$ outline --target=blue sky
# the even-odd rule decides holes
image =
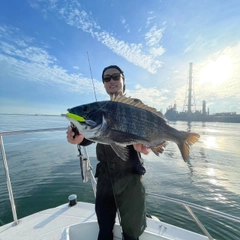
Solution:
[[[78,105],[95,101],[93,84],[96,91],[97,101],[105,100],[109,98],[104,90],[101,78],[102,69],[108,65],[117,64],[125,71],[127,96],[140,98],[143,102],[165,113],[167,107],[176,103],[178,111],[182,111],[186,97],[189,71],[189,63],[193,62],[194,97],[197,110],[201,110],[202,101],[206,100],[210,113],[223,112],[240,112],[240,7],[239,0],[201,0],[197,1],[171,0],[132,1],[128,0],[99,0],[93,1],[77,0],[0,0],[0,113],[24,113],[55,114],[66,113],[66,109]],[[88,56],[92,72],[91,78]]]

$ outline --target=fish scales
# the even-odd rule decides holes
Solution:
[[[110,102],[104,106],[106,112],[110,112],[109,116],[106,120],[108,124],[111,128],[119,131],[123,131],[128,133],[135,134],[147,140],[145,144],[149,147],[155,146],[162,143],[165,140],[173,140],[178,133],[175,129],[166,124],[166,121],[162,118],[155,114],[146,110],[122,103]]]
[[[138,134],[140,136],[146,136],[146,133],[150,128],[152,124],[150,120],[150,116],[140,109],[135,107],[130,106],[122,103],[110,102],[104,106],[105,110],[105,111],[110,113],[105,118],[107,122],[108,126],[111,126],[111,129],[122,131],[134,134]]]

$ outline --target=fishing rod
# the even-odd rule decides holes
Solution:
[[[92,81],[93,88],[95,97],[96,102],[97,100],[96,94],[95,87],[93,79],[92,71],[91,67],[90,60],[88,52],[87,53],[88,61],[89,65],[90,73]]]
[[[78,156],[80,161],[80,167],[82,179],[83,182],[87,182],[88,180],[88,175],[87,173],[89,172],[91,178],[92,186],[94,190],[94,194],[96,198],[96,181],[93,180],[92,168],[90,164],[90,161],[88,157],[87,151],[85,147],[83,147],[85,154],[85,158],[81,151],[81,147],[78,143],[77,146],[77,147],[79,154]],[[92,71],[88,52],[87,50],[87,55],[89,66],[90,73],[92,81],[93,90],[95,98],[95,101],[97,101],[95,86],[94,84]],[[75,125],[71,123],[71,125],[72,129],[75,134],[74,137],[79,134],[79,132]]]

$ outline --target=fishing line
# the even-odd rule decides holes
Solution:
[[[92,79],[92,83],[94,92],[95,100],[97,101],[96,93],[95,88],[95,87],[93,79],[92,71],[90,63],[90,60],[88,52],[87,53],[89,66],[91,78]]]

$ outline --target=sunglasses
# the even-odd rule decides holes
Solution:
[[[115,73],[111,75],[104,75],[103,78],[103,82],[110,82],[112,78],[115,82],[116,81],[120,80],[121,74],[122,73]]]

